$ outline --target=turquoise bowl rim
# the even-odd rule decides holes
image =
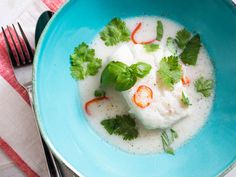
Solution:
[[[81,177],[86,177],[78,171],[61,155],[54,146],[51,142],[51,141],[47,136],[47,134],[41,123],[38,118],[40,115],[39,111],[38,106],[35,101],[37,97],[36,86],[35,86],[37,81],[35,76],[36,76],[35,74],[37,70],[38,58],[39,48],[41,48],[43,39],[45,35],[50,27],[52,23],[58,14],[60,14],[63,10],[70,2],[70,0],[66,0],[68,1],[60,7],[52,17],[46,26],[41,35],[39,39],[37,47],[35,50],[34,60],[33,65],[33,78],[32,82],[33,90],[32,88],[33,102],[33,109],[35,113],[36,117],[37,124],[41,133],[41,134],[47,145],[56,157],[62,162],[77,175]]]

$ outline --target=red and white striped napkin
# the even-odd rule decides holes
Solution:
[[[21,85],[17,82],[12,69],[7,52],[4,39],[2,33],[0,33],[0,177],[20,177],[24,176],[35,177],[39,176],[46,177],[48,176],[48,170],[46,165],[46,161],[41,144],[40,137],[32,111],[29,105],[29,101],[27,93]],[[38,16],[44,11],[49,9],[55,12],[66,0],[27,0],[23,1],[19,0],[1,0],[0,5],[0,13],[1,17],[6,16],[6,18],[0,18],[0,26],[4,26],[14,24],[19,21],[29,39],[31,46],[34,46],[34,33]]]

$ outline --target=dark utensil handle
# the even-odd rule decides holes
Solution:
[[[38,130],[40,134],[41,140],[43,147],[43,148],[46,158],[49,171],[51,177],[63,177],[63,174],[58,162],[57,161],[43,139],[39,130],[38,128]],[[32,83],[30,82],[24,85],[28,93],[32,109],[34,113],[34,115],[36,115],[35,112],[33,100],[32,91]],[[36,118],[35,116],[35,121],[37,125],[37,122]]]
[[[36,25],[35,36],[35,46],[37,46],[39,39],[43,31],[49,20],[50,20],[54,13],[50,11],[46,11],[42,13],[39,18]]]
[[[55,158],[49,149],[42,137],[41,138],[42,142],[46,158],[48,165],[49,170],[51,177],[63,177],[63,175],[59,166],[58,167],[58,163],[57,163]]]

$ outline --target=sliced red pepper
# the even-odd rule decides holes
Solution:
[[[182,76],[181,80],[183,85],[189,85],[190,83],[190,79],[186,76]]]
[[[138,41],[137,43],[134,37],[136,33],[140,28],[142,24],[141,22],[139,23],[138,24],[135,28],[131,34],[131,39],[135,45],[136,43],[137,45]]]
[[[99,101],[104,100],[108,100],[109,98],[105,96],[101,97],[97,97],[93,99],[88,101],[87,103],[86,101],[84,108],[85,106],[85,110],[88,115],[91,115],[91,113],[88,108],[89,108],[90,105]]]
[[[150,44],[156,41],[156,39],[154,39],[149,41],[143,42],[139,43],[141,44]]]
[[[131,39],[134,44],[150,44],[156,41],[156,39],[155,39],[148,41],[141,42],[137,42],[135,38],[135,34],[139,31],[142,25],[141,21],[139,24],[138,22],[138,24],[135,28],[131,34]]]
[[[143,85],[139,86],[137,90],[133,96],[133,101],[135,104],[141,108],[145,108],[149,106],[151,102],[151,101],[153,98],[153,94],[152,89],[147,86]]]

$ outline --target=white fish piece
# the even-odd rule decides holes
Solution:
[[[110,61],[119,61],[124,63],[128,65],[129,66],[133,64],[134,62],[134,57],[128,45],[124,44],[125,45],[121,45],[114,53],[114,55],[113,53],[111,57],[110,55]]]
[[[136,62],[142,61],[143,62],[150,64],[150,65],[154,65],[155,57],[153,53],[155,52],[146,52],[145,49],[142,44],[136,44],[134,45],[133,45],[130,47]]]
[[[155,52],[147,53],[144,49],[142,45],[135,45],[130,47],[127,45],[119,47],[116,52],[110,57],[110,61],[119,61],[129,65],[136,63],[140,61],[151,64],[152,68],[149,74],[143,78],[139,78],[134,86],[130,89],[122,92],[122,94],[128,105],[130,109],[129,112],[131,114],[136,118],[148,129],[164,129],[170,127],[177,122],[189,115],[189,108],[185,106],[181,103],[182,91],[187,96],[184,86],[181,82],[175,84],[173,90],[169,90],[164,88],[160,88],[157,84],[157,69],[158,71],[160,61],[164,57],[170,56],[170,53],[168,52],[162,47]],[[134,100],[134,96],[140,86],[149,88],[152,92],[152,98],[149,105],[143,108],[138,105]]]

